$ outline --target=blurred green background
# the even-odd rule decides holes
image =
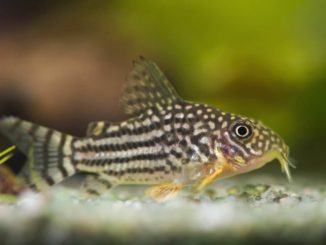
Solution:
[[[156,61],[172,82],[181,96],[188,100],[205,102],[225,110],[260,119],[280,134],[291,147],[292,155],[298,166],[298,173],[314,172],[323,173],[326,169],[324,160],[326,128],[326,1],[320,0],[228,1],[178,0],[153,1],[147,0],[104,1],[94,0],[65,1],[35,0],[0,0],[0,115],[11,114],[73,134],[83,136],[88,122],[96,120],[122,120],[126,118],[119,106],[119,100],[126,73],[131,69],[131,60],[141,55]]]

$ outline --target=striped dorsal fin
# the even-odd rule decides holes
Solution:
[[[183,101],[176,92],[166,77],[163,73],[154,62],[147,60],[143,57],[140,57],[138,60],[134,61],[134,66],[132,70],[129,74],[127,78],[127,83],[125,87],[122,99],[123,107],[127,114],[137,115],[141,113],[147,109],[155,107],[159,109],[163,108],[168,105],[178,102]]]

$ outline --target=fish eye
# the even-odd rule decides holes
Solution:
[[[233,130],[233,131],[237,137],[241,138],[242,139],[249,138],[252,134],[252,130],[251,126],[244,123],[242,123],[234,125]]]

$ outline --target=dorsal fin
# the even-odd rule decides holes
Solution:
[[[124,90],[122,98],[123,107],[127,114],[131,114],[136,115],[142,112],[147,109],[155,107],[159,108],[159,109],[173,103],[183,101],[176,92],[166,77],[154,62],[147,60],[143,57],[140,57],[138,60],[134,61],[134,66],[132,70],[129,74],[127,78],[127,83]]]

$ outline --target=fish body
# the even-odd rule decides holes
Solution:
[[[158,184],[148,192],[151,196],[157,199],[163,199],[167,196],[177,192],[185,185],[193,185],[198,191],[217,179],[228,177],[253,170],[260,167],[275,158],[279,159],[283,169],[290,179],[289,162],[289,148],[276,133],[258,121],[247,117],[225,112],[205,104],[189,102],[182,99],[176,92],[162,72],[153,62],[141,58],[134,63],[134,67],[128,76],[122,100],[125,111],[132,116],[127,121],[113,123],[105,121],[93,122],[89,124],[86,137],[82,138],[76,137],[13,117],[5,117],[0,122],[0,131],[10,139],[28,158],[28,162],[22,172],[28,183],[44,186],[53,185],[78,172],[88,173],[91,177],[88,185],[109,187],[122,184]],[[94,185],[97,180],[98,184]]]

